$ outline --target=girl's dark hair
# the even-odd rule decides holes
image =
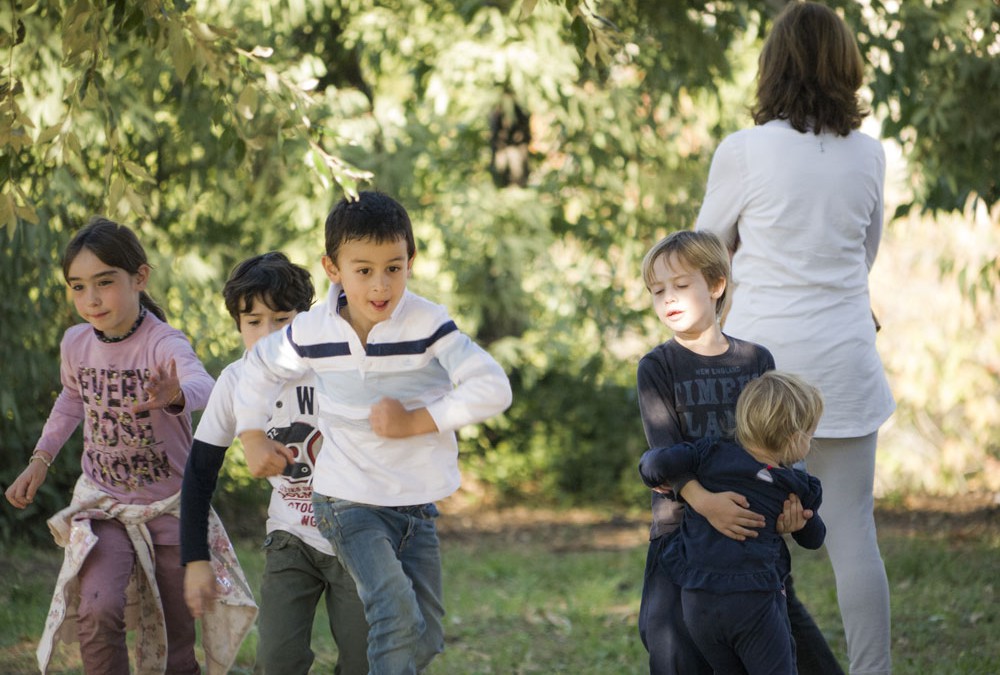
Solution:
[[[240,323],[240,314],[250,312],[256,297],[274,311],[307,311],[313,303],[315,294],[310,274],[304,268],[294,264],[281,252],[268,252],[242,261],[232,271],[223,289],[226,308],[239,329]]]
[[[150,266],[145,251],[132,230],[103,217],[95,216],[80,230],[75,234],[67,246],[62,259],[62,267],[64,278],[68,278],[70,265],[84,248],[90,251],[104,264],[125,270],[128,274],[137,274],[142,265]],[[145,290],[140,292],[140,304],[162,321],[166,321],[165,313]]]
[[[798,132],[812,131],[817,134],[827,130],[843,137],[858,128],[867,112],[856,95],[863,82],[863,62],[855,37],[842,19],[830,8],[814,2],[791,2],[777,17],[759,57],[757,81],[757,102],[751,111],[755,123],[759,125],[775,119],[787,120]]]
[[[408,259],[415,255],[415,242],[410,219],[404,207],[389,196],[377,191],[361,191],[357,200],[341,199],[327,217],[325,225],[325,241],[326,255],[336,264],[340,247],[347,241],[369,240],[379,244],[405,239],[407,246]]]

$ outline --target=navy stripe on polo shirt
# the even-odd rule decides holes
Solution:
[[[456,324],[451,320],[440,326],[431,336],[422,339],[402,342],[375,344],[367,344],[366,351],[367,356],[380,357],[419,354],[426,352],[434,343],[451,333],[458,330]],[[309,345],[297,344],[292,336],[292,326],[286,329],[289,341],[300,357],[307,358],[319,358],[343,356],[351,355],[350,346],[347,342],[320,343]]]
[[[309,345],[300,345],[296,343],[292,335],[292,326],[288,326],[286,334],[289,341],[298,355],[304,358],[318,358],[342,356],[350,355],[350,345],[346,342],[321,343]]]
[[[458,330],[456,324],[452,321],[448,321],[440,326],[431,336],[417,340],[401,342],[374,344],[369,343],[366,348],[367,356],[380,357],[419,354],[426,352],[433,344],[447,335]]]

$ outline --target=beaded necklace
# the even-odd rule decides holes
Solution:
[[[138,317],[135,322],[127,332],[121,336],[113,337],[106,336],[104,333],[94,328],[95,335],[101,342],[108,343],[115,343],[123,341],[135,333],[143,321],[147,313],[146,307],[141,307]]]

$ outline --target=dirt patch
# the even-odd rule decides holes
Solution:
[[[583,550],[621,550],[641,545],[647,540],[649,524],[645,513],[621,514],[581,509],[530,508],[523,506],[495,508],[469,503],[456,496],[440,503],[443,515],[438,524],[442,540],[459,543],[475,541],[478,545],[530,545],[543,546],[557,552],[569,552]],[[937,533],[955,539],[976,539],[1000,536],[1000,495],[992,493],[974,493],[954,496],[909,496],[902,499],[876,501],[876,518],[879,531],[884,535],[906,537],[919,533],[924,535]]]
[[[876,519],[879,530],[892,532],[900,536],[908,536],[918,533],[938,533],[942,536],[973,539],[1000,536],[1000,493],[972,493],[954,496],[931,496],[911,495],[899,500],[876,502]]]
[[[471,508],[453,509],[446,502],[442,507],[443,516],[438,522],[441,540],[464,543],[475,542],[479,545],[535,545],[557,552],[568,552],[584,550],[619,550],[632,548],[648,540],[649,524],[644,516],[627,516],[580,509],[565,510],[528,508],[522,506],[497,509]]]

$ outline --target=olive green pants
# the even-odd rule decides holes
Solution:
[[[339,658],[334,672],[343,675],[366,675],[368,671],[367,654],[367,625],[362,604],[357,593],[354,581],[335,556],[322,553],[291,534],[277,529],[268,534],[264,543],[266,562],[261,588],[261,599],[258,623],[259,639],[255,672],[267,675],[307,675],[315,657],[310,645],[316,608],[322,596],[325,601],[331,633],[337,643]]]

